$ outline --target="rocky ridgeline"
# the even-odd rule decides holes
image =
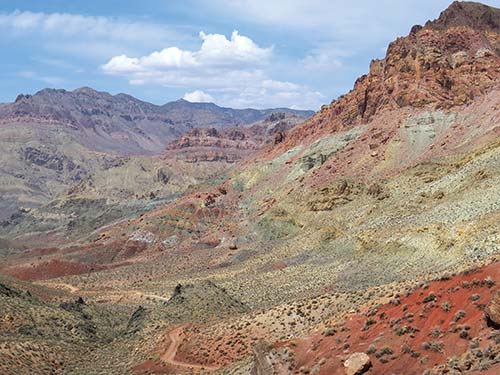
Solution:
[[[30,124],[63,125],[68,133],[75,137],[83,144],[92,149],[106,152],[113,151],[122,154],[145,154],[162,152],[167,141],[173,140],[190,129],[200,127],[212,127],[220,129],[250,124],[264,119],[278,111],[304,118],[311,116],[313,111],[299,111],[287,109],[263,109],[265,110],[223,108],[211,103],[191,103],[184,100],[180,100],[160,106],[145,102],[125,94],[112,95],[106,92],[99,92],[86,87],[70,91],[55,89],[44,89],[33,95],[18,95],[15,102],[0,106],[0,124],[2,128],[18,124]]]
[[[284,112],[276,112],[267,117],[263,120],[249,126],[228,128],[219,130],[215,128],[199,128],[193,129],[185,133],[176,140],[168,144],[166,148],[167,152],[166,156],[178,158],[190,162],[209,161],[214,162],[218,161],[233,162],[243,159],[248,156],[254,151],[269,143],[278,143],[284,140],[285,132],[289,130],[304,120],[302,117],[288,114]]]
[[[418,108],[443,109],[470,103],[475,98],[487,92],[498,84],[500,69],[500,10],[477,3],[455,2],[435,20],[427,22],[425,26],[415,25],[408,36],[399,38],[390,44],[384,59],[371,61],[369,73],[359,78],[355,83],[353,90],[335,100],[329,105],[325,105],[320,112],[303,125],[291,132],[288,142],[288,147],[298,144],[304,139],[316,133],[330,132],[355,125],[369,122],[374,116],[384,111],[397,110],[407,107]]]

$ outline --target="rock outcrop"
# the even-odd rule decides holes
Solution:
[[[285,143],[289,147],[298,144],[304,139],[314,134],[334,131],[369,122],[376,115],[388,110],[398,110],[404,107],[438,109],[448,109],[452,107],[470,103],[477,97],[487,92],[497,85],[500,73],[500,10],[477,3],[455,2],[436,20],[428,22],[425,26],[414,26],[408,36],[399,38],[389,45],[385,58],[381,60],[373,60],[370,65],[369,73],[359,78],[350,92],[341,96],[330,104],[323,106],[321,111],[303,125],[293,130]]]
[[[168,144],[166,156],[178,158],[185,161],[194,162],[206,161],[213,162],[223,161],[232,163],[245,158],[263,146],[270,143],[276,144],[282,142],[285,138],[285,132],[292,128],[304,120],[304,118],[294,115],[290,115],[283,112],[272,113],[272,114],[265,119],[249,126],[225,129],[219,130],[215,128],[199,128],[188,131],[176,140]]]
[[[264,341],[260,341],[254,345],[253,350],[253,356],[254,362],[252,370],[251,375],[266,375],[274,373],[274,369],[269,360],[268,354],[271,347],[270,344]]]
[[[500,328],[500,290],[493,294],[487,305],[485,309],[485,317],[488,325],[496,328]]]
[[[348,359],[344,363],[345,371],[347,375],[360,375],[365,373],[371,366],[371,360],[367,354],[358,352],[359,353],[354,353],[350,355]]]
[[[195,283],[186,285],[178,284],[174,290],[172,296],[162,309],[165,314],[170,318],[180,321],[202,321],[214,317],[233,316],[248,311],[248,307],[240,301],[228,294],[226,290],[207,280],[203,280]]]

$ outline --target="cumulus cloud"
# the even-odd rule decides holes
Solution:
[[[194,90],[196,91],[186,93],[183,97],[183,99],[193,103],[213,103],[214,99],[211,95],[204,92],[200,90]]]
[[[185,99],[191,101],[208,101],[238,107],[300,106],[302,108],[318,108],[323,98],[320,94],[304,86],[290,82],[275,80],[268,76],[267,70],[273,57],[273,48],[260,46],[250,38],[234,31],[229,38],[221,34],[206,34],[200,31],[201,46],[196,50],[186,50],[175,46],[162,49],[141,57],[131,57],[124,54],[111,58],[102,68],[105,73],[124,77],[133,85],[159,85],[169,87],[193,88],[200,87],[211,92],[208,98],[204,92],[196,91],[186,94]],[[311,98],[305,102],[303,98]]]
[[[224,35],[218,34],[206,34],[200,31],[200,37],[204,40],[200,50],[197,54],[197,58],[201,61],[207,64],[227,66],[235,63],[242,64],[261,64],[267,61],[270,57],[272,52],[272,48],[261,48],[248,37],[240,35],[237,30],[233,32],[229,41]]]
[[[169,47],[139,58],[123,55],[115,56],[102,67],[105,72],[111,74],[133,74],[142,80],[146,78],[157,79],[161,74],[164,82],[167,76],[164,72],[180,70],[210,69],[217,68],[221,71],[225,69],[240,69],[245,66],[261,65],[268,61],[272,53],[272,48],[261,48],[249,38],[241,35],[235,30],[229,39],[220,34],[206,34],[200,31],[200,36],[203,41],[201,48],[197,51],[182,50],[177,47]],[[172,76],[173,81],[176,78]]]

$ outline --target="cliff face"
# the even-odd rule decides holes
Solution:
[[[327,105],[315,116],[303,126],[293,131],[289,138],[288,145],[295,145],[315,133],[330,132],[355,125],[369,122],[375,115],[387,110],[396,110],[407,107],[417,108],[444,109],[470,103],[475,98],[491,90],[498,82],[500,74],[500,10],[477,3],[455,2],[435,20],[427,22],[425,26],[415,25],[408,36],[399,38],[390,44],[384,59],[371,61],[369,73],[359,78],[355,83],[353,90]]]
[[[188,131],[176,140],[167,145],[165,156],[167,158],[174,158],[190,162],[209,161],[218,161],[235,162],[247,157],[265,145],[271,143],[280,143],[284,138],[284,133],[305,120],[302,117],[281,112],[276,112],[264,119],[249,126],[235,127],[218,130],[215,128],[199,128]]]

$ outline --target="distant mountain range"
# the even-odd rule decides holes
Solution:
[[[251,124],[265,119],[274,113],[282,113],[300,120],[311,116],[313,111],[298,111],[284,108],[259,110],[223,108],[211,103],[192,103],[181,99],[161,106],[141,101],[126,94],[113,95],[84,87],[73,91],[45,89],[33,95],[19,95],[14,103],[0,104],[0,219],[7,217],[21,207],[36,207],[48,201],[66,189],[80,183],[84,179],[123,163],[122,157],[157,155],[163,154],[167,144],[179,138],[182,134],[195,128],[206,128],[223,129]]]
[[[70,91],[55,89],[44,89],[33,95],[19,95],[13,103],[0,105],[0,127],[3,128],[19,124],[40,128],[44,125],[63,126],[65,131],[81,144],[95,151],[114,152],[124,155],[162,153],[167,142],[175,139],[188,130],[201,127],[211,127],[219,129],[249,124],[262,120],[274,112],[282,112],[307,118],[312,115],[313,111],[301,111],[284,108],[270,109],[236,109],[220,107],[212,103],[192,103],[182,99],[159,106],[139,100],[129,95],[123,94],[112,95],[105,92],[99,92],[86,87]]]

